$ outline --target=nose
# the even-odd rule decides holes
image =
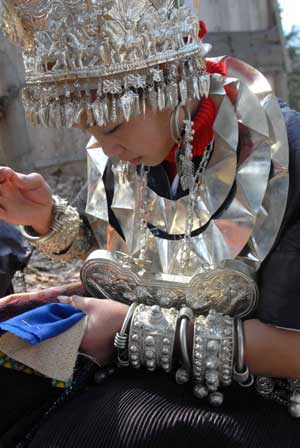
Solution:
[[[109,157],[118,157],[126,150],[123,147],[119,146],[116,146],[108,148],[103,147],[103,150],[105,154]]]

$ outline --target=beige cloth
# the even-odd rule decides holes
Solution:
[[[10,333],[4,334],[0,339],[0,350],[11,358],[29,367],[50,378],[65,382],[69,381],[72,377],[79,349],[86,327],[88,317],[84,317],[71,328],[58,336],[48,339],[36,345],[32,345],[28,342]]]

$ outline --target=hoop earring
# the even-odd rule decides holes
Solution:
[[[181,136],[180,137],[181,143],[178,148],[176,152],[176,160],[177,172],[180,178],[180,183],[183,190],[184,191],[188,189],[191,190],[194,184],[194,165],[192,161],[193,156],[192,153],[192,144],[194,137],[193,123],[191,119],[190,109],[185,105],[181,104],[176,107],[175,112],[175,129],[180,129],[179,120],[179,112],[180,107],[183,107],[185,113],[184,126],[184,135],[183,140]],[[178,107],[178,113],[177,111],[177,107]]]
[[[172,113],[170,119],[170,128],[171,136],[175,144],[179,144],[182,138],[182,133],[180,129],[179,119],[180,107],[181,109],[182,105],[180,102],[175,108]]]

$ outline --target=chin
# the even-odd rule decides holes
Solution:
[[[160,165],[164,160],[165,159],[153,160],[148,160],[144,159],[143,162],[143,163],[145,166],[154,167]]]

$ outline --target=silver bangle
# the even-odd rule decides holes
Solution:
[[[33,233],[31,227],[20,226],[20,230],[24,237],[35,247],[46,254],[50,257],[55,258],[62,254],[62,258],[69,248],[70,249],[76,238],[79,232],[81,220],[77,209],[68,204],[67,201],[57,196],[53,196],[53,205],[51,231],[46,235],[41,236]]]
[[[114,345],[117,351],[117,363],[118,367],[129,367],[128,350],[128,340],[129,336],[128,332],[131,320],[138,303],[133,303],[129,308],[122,325],[120,332],[117,332],[114,339]]]
[[[225,386],[230,386],[232,382],[233,376],[234,355],[235,351],[235,336],[234,319],[233,319],[225,315],[224,320],[226,327],[224,330],[224,336],[228,336],[221,341],[220,354],[220,379],[221,383]]]
[[[244,358],[244,332],[243,323],[241,319],[237,319],[236,321],[237,337],[237,359],[236,366],[238,371],[243,371],[245,367]]]
[[[161,308],[157,305],[151,307],[141,304],[136,307],[131,323],[129,338],[129,345],[128,350],[130,363],[133,367],[138,368],[144,365],[149,371],[154,371],[158,368],[162,368],[166,372],[170,372],[172,368],[173,354],[178,314],[178,311],[173,308],[169,309]]]
[[[233,367],[233,377],[234,381],[238,383],[242,387],[250,387],[254,384],[254,379],[253,375],[249,371],[248,366],[245,365],[244,356],[244,328],[242,319],[237,319],[236,322],[237,346],[237,356],[236,363]]]
[[[210,404],[216,406],[220,406],[224,399],[223,394],[218,391],[219,385],[227,386],[231,384],[233,360],[234,354],[234,322],[232,318],[223,315],[211,310],[207,317],[201,316],[195,319],[194,336],[193,359],[194,363],[193,367],[194,377],[196,383],[194,387],[194,395],[198,398],[202,399],[208,396]]]
[[[187,338],[188,326],[189,322],[193,317],[193,311],[187,307],[182,307],[179,312],[178,319],[180,323],[179,326],[179,335],[180,349],[182,361],[182,366],[177,370],[176,375],[176,380],[178,384],[183,384],[188,382],[190,378],[190,373],[192,364],[190,358],[188,349]]]

